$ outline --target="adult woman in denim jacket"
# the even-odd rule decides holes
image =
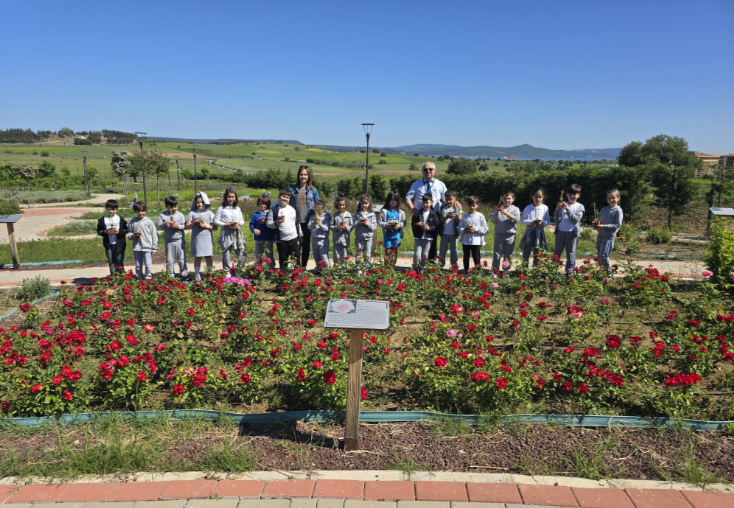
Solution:
[[[290,187],[289,189],[292,194],[289,205],[296,210],[298,222],[300,223],[303,234],[301,249],[301,266],[305,268],[307,264],[310,254],[311,241],[310,237],[311,233],[307,226],[310,219],[314,212],[313,209],[314,203],[320,199],[317,189],[313,186],[312,179],[312,174],[308,166],[301,166],[298,171],[296,185]]]

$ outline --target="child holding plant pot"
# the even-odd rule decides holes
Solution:
[[[609,206],[603,208],[600,212],[598,222],[596,220],[593,226],[598,232],[596,245],[597,249],[597,254],[602,265],[609,272],[609,258],[613,249],[615,239],[618,232],[621,227],[623,219],[623,212],[620,206],[621,198],[620,192],[616,189],[612,189],[606,192],[606,198]]]
[[[354,223],[351,213],[346,210],[347,206],[347,200],[345,194],[339,194],[335,199],[334,204],[336,211],[331,218],[330,227],[332,231],[333,255],[334,265],[345,262],[348,258],[348,251],[350,243],[350,236]]]
[[[385,203],[380,213],[378,223],[383,232],[383,246],[385,250],[386,258],[395,265],[397,259],[398,249],[401,243],[403,231],[406,225],[406,219],[405,214],[400,207],[400,198],[398,193],[394,191],[389,191],[386,197]]]
[[[509,265],[511,257],[513,253],[516,240],[517,224],[521,216],[520,211],[513,203],[515,198],[515,193],[510,190],[506,190],[502,196],[501,204],[497,205],[491,215],[489,220],[494,224],[493,269],[493,278],[497,275],[503,276],[504,272],[502,268],[505,264]]]
[[[147,280],[152,280],[152,253],[157,251],[158,243],[158,235],[155,223],[150,219],[146,217],[147,207],[144,202],[135,202],[133,205],[133,210],[136,215],[135,219],[131,220],[128,227],[128,236],[133,242],[133,249],[136,268],[136,277],[140,280],[144,279]]]
[[[544,189],[541,187],[537,187],[531,190],[532,203],[524,208],[522,215],[522,223],[527,227],[520,243],[520,248],[523,253],[523,261],[527,267],[531,254],[535,256],[542,250],[547,250],[547,244],[544,229],[550,222],[548,207],[543,204],[544,194]],[[535,265],[535,257],[532,264]]]
[[[485,245],[485,237],[489,231],[487,222],[483,214],[477,211],[479,202],[477,196],[470,196],[465,200],[469,211],[462,216],[458,227],[461,237],[461,241],[463,249],[463,263],[465,273],[469,271],[469,267],[470,255],[473,260],[475,268],[481,265],[481,246]]]
[[[198,192],[195,196],[186,223],[186,228],[192,230],[191,239],[191,254],[194,258],[194,262],[195,280],[201,280],[200,270],[202,258],[206,260],[207,270],[211,270],[213,265],[213,229],[217,226],[213,225],[214,213],[209,210],[210,206],[210,202],[206,193],[202,192]]]
[[[433,208],[433,199],[431,194],[424,194],[421,199],[422,207],[418,215],[413,215],[411,223],[412,230],[414,237],[414,248],[413,269],[418,270],[423,268],[430,256],[431,246],[436,239],[440,222],[438,215]]]
[[[222,229],[218,242],[221,248],[223,269],[230,274],[231,268],[231,256],[233,252],[237,259],[236,263],[240,266],[244,265],[246,254],[244,238],[240,226],[244,224],[244,219],[241,210],[237,205],[238,201],[237,193],[233,187],[228,187],[224,192],[222,204],[216,213],[213,223]]]
[[[119,204],[116,200],[112,199],[107,201],[105,206],[107,214],[99,219],[97,226],[97,234],[102,237],[111,275],[120,270],[124,270],[124,259],[126,247],[127,223],[118,213]]]
[[[555,243],[554,254],[560,257],[565,248],[566,251],[566,272],[568,280],[572,278],[575,262],[577,245],[580,233],[580,222],[585,212],[584,206],[577,201],[580,196],[581,188],[578,184],[572,184],[566,190],[566,195],[567,201],[559,201],[554,212],[554,216],[556,223]]]

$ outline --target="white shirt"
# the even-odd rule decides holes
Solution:
[[[570,204],[568,209],[562,208],[560,211],[562,219],[557,227],[559,231],[570,232],[574,230],[575,225],[569,218],[569,212],[576,210],[583,206],[579,203]]]
[[[522,214],[522,223],[529,227],[534,220],[541,220],[543,226],[547,226],[550,222],[550,218],[548,208],[545,204],[542,204],[537,208],[532,204],[526,206]]]
[[[422,222],[425,224],[429,215],[429,213],[428,211],[424,211],[422,214]],[[422,239],[426,239],[427,237],[427,231],[424,230],[423,234]]]
[[[279,225],[280,237],[280,241],[289,241],[298,238],[298,231],[296,226],[297,218],[297,213],[295,209],[289,205],[284,208],[278,207],[278,209],[276,217],[286,217],[283,223]]]
[[[412,200],[415,208],[419,211],[423,209],[422,196],[427,193],[431,194],[433,198],[433,208],[437,213],[441,207],[441,202],[445,201],[445,193],[447,189],[444,183],[434,178],[430,183],[424,179],[414,182],[405,197]]]
[[[474,214],[468,212],[463,215],[459,226],[461,233],[461,245],[485,245],[485,237],[488,232],[488,227],[486,219],[482,213],[478,212]],[[463,232],[465,228],[470,226],[472,226],[477,230],[471,233]]]
[[[104,217],[104,221],[106,229],[119,229],[120,221],[120,216],[116,215],[112,217],[106,216]],[[112,234],[108,234],[108,240],[110,245],[115,245],[117,240],[117,235]]]
[[[456,235],[456,227],[455,229],[456,224],[454,219],[448,219],[444,222],[443,235]],[[459,216],[458,210],[455,206],[446,210],[447,212],[452,210]]]
[[[220,207],[217,211],[213,221],[217,226],[222,227],[226,226],[229,222],[238,222],[240,226],[244,224],[244,219],[241,211],[239,207],[228,207]]]

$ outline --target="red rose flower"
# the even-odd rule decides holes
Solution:
[[[298,370],[297,377],[297,381],[299,382],[303,382],[306,380],[306,376],[303,368],[299,368]]]
[[[177,396],[181,395],[185,392],[185,388],[181,385],[177,384],[173,386],[172,391],[173,395]]]
[[[328,370],[323,374],[323,378],[326,385],[332,385],[334,384],[336,380],[336,376],[334,372],[332,370]]]

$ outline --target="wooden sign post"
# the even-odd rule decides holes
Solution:
[[[389,325],[389,302],[385,301],[355,300],[347,300],[342,299],[329,301],[324,326],[328,328],[344,328],[349,329],[349,361],[344,451],[359,450],[359,411],[361,399],[362,376],[363,340],[364,331],[372,329],[387,329]]]
[[[20,264],[16,241],[14,224],[21,218],[21,215],[0,215],[0,223],[6,223],[7,227],[10,251],[14,269],[16,270],[20,269]]]

